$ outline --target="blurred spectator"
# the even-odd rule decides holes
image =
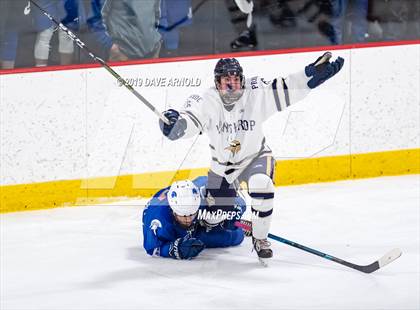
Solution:
[[[1,68],[2,60],[1,56],[2,52],[2,47],[5,36],[5,9],[6,7],[4,1],[0,1],[0,70]]]
[[[233,40],[230,44],[232,50],[248,49],[252,49],[256,47],[257,47],[258,44],[256,32],[256,26],[257,25],[253,24],[251,26],[246,28],[245,30],[241,32],[237,38]]]
[[[64,8],[65,6],[66,15],[62,21],[63,24],[80,37],[94,54],[104,59],[107,59],[113,50],[118,50],[118,46],[114,45],[111,38],[107,32],[104,24],[102,18],[101,10],[104,4],[102,0],[65,0]],[[84,53],[80,53],[80,62],[89,62],[93,60],[87,57]],[[66,60],[71,62],[71,59]]]
[[[158,28],[160,33],[162,36],[165,49],[169,51],[178,49],[179,45],[180,37],[180,27],[191,25],[192,21],[192,15],[191,0],[161,0],[160,5],[161,14]]]
[[[235,0],[236,7],[247,17],[243,19],[246,20],[246,29],[243,30],[236,39],[231,42],[230,45],[232,50],[236,50],[252,48],[256,47],[258,43],[256,33],[256,26],[253,20],[253,16],[252,14],[254,9],[254,5],[253,0]],[[240,17],[233,21],[236,22],[243,20]],[[228,9],[232,12],[236,11],[231,7]]]
[[[333,12],[333,17],[331,21],[332,25],[335,30],[337,44],[343,43],[343,28],[345,27],[345,23],[346,11],[348,12],[347,16],[350,24],[350,42],[364,42],[368,37],[368,23],[367,19],[368,5],[368,0],[352,0],[352,6],[349,6],[349,0],[332,0]]]
[[[0,18],[3,22],[2,33],[0,43],[0,60],[2,69],[11,69],[15,67],[15,63],[17,52],[19,37],[20,33],[30,28],[30,19],[29,15],[31,10],[29,1],[25,0],[21,0],[5,1],[1,0]]]
[[[259,49],[273,49],[289,47],[301,47],[328,44],[316,31],[320,31],[328,40],[330,44],[337,44],[368,41],[418,39],[420,35],[420,0],[228,0],[224,0],[228,6],[233,27],[226,15],[226,10],[222,0],[160,0],[161,17],[159,14],[159,0],[35,0],[55,18],[61,21],[71,30],[97,55],[106,60],[122,60],[158,57],[162,38],[164,45],[159,56],[181,56],[196,53],[206,54],[236,50]],[[69,64],[75,62],[92,62],[91,58],[77,48],[74,43],[64,32],[55,30],[56,28],[38,9],[27,0],[0,0],[0,68],[7,68],[52,64]],[[191,15],[195,15],[194,28],[179,28],[192,23]],[[105,14],[107,26],[102,18],[101,8]],[[258,24],[258,39],[253,16]],[[195,10],[202,5],[206,8],[200,11]],[[232,42],[226,38],[236,38]],[[191,13],[191,4],[195,7]]]
[[[107,29],[112,39],[119,47],[117,53],[111,50],[110,60],[120,60],[146,58],[154,58],[158,57],[161,46],[161,36],[156,28],[160,17],[159,0],[107,0],[105,4],[102,12]]]
[[[33,18],[35,30],[37,33],[34,49],[35,66],[47,66],[51,48],[50,43],[53,35],[57,27],[37,8],[33,6],[31,11]],[[71,63],[72,56],[74,48],[72,40],[63,31],[59,30],[58,35],[60,59],[60,64],[67,64]],[[64,16],[64,0],[37,0],[37,4],[57,20],[61,20]]]
[[[290,8],[289,3],[290,0],[277,0],[277,10],[275,10],[269,14],[270,20],[274,25],[280,26],[284,28],[294,27],[297,25],[296,18],[296,13]],[[310,3],[309,2],[305,4],[305,6],[301,9],[302,13]],[[297,13],[300,14],[299,10]]]
[[[346,26],[346,21],[348,21],[350,25],[350,42],[364,42],[368,37],[368,22],[367,18],[368,12],[368,0],[353,0],[351,7],[348,0],[322,0],[324,7],[329,8],[325,10],[329,12],[330,17],[329,21],[324,20],[319,22],[318,25],[320,32],[327,36],[332,44],[340,44],[344,43],[344,30]]]
[[[389,40],[398,40],[403,37],[416,38],[416,32],[419,28],[420,22],[419,18],[420,2],[419,0],[412,1],[390,0],[382,0],[380,1],[374,1],[369,8],[370,10],[369,15],[373,15],[377,17],[381,26],[383,32],[382,35],[382,39]],[[417,33],[417,38],[419,37],[419,33]],[[411,28],[409,26],[411,22]]]

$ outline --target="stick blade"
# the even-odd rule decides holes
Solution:
[[[402,251],[400,249],[396,248],[387,253],[382,257],[378,260],[379,266],[381,268],[385,266],[398,258],[402,255]]]
[[[362,266],[358,266],[354,269],[357,269],[365,273],[371,273],[387,265],[398,258],[402,255],[402,251],[400,249],[396,248],[387,253],[379,259],[371,264],[370,265]]]

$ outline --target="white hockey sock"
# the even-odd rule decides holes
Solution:
[[[272,219],[273,199],[264,200],[258,199],[252,199],[252,220],[251,218],[252,224],[252,234],[254,238],[259,239],[263,239],[267,238],[269,231]],[[262,209],[267,210],[269,211],[262,211]]]
[[[256,174],[251,176],[248,182],[248,191],[252,199],[252,234],[254,238],[259,239],[263,239],[267,238],[271,223],[272,217],[274,198],[274,187],[273,183],[271,179],[268,175],[264,174]]]
[[[59,30],[58,34],[59,40],[59,53],[64,54],[72,54],[74,50],[74,46],[73,41],[64,31],[60,30]]]
[[[54,32],[54,27],[50,27],[42,31],[37,34],[36,41],[34,49],[34,55],[35,59],[42,60],[47,60],[49,55],[50,49],[50,41],[52,36]]]

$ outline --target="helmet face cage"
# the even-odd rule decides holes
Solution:
[[[243,93],[245,86],[245,79],[243,74],[243,70],[241,66],[238,61],[234,58],[221,58],[217,63],[214,70],[215,84],[216,88],[219,92],[219,94],[225,106],[229,106],[233,105],[236,101],[240,99]],[[220,88],[221,78],[227,76],[236,76],[240,77],[240,90],[233,90],[221,91]]]

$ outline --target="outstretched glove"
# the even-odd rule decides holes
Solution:
[[[313,77],[307,82],[308,87],[312,89],[318,86],[333,76],[340,71],[344,63],[344,58],[338,57],[334,62],[329,62],[329,60],[332,56],[331,52],[326,52],[313,63],[305,67],[305,73],[307,77]]]
[[[169,110],[163,112],[163,115],[168,119],[170,123],[169,125],[165,123],[160,119],[159,120],[159,125],[162,132],[164,136],[168,137],[171,140],[176,140],[182,137],[185,133],[185,129],[187,128],[187,124],[185,120],[181,118],[180,120],[179,117],[180,116],[179,112],[173,109],[169,109]]]
[[[198,239],[192,238],[188,235],[183,238],[179,238],[174,241],[171,245],[169,251],[170,256],[176,259],[190,259],[197,256],[205,247],[204,243]]]

